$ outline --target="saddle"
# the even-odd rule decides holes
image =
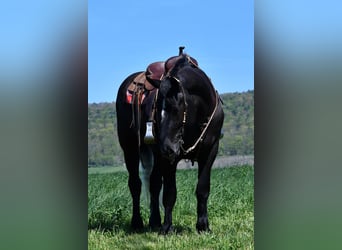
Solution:
[[[165,63],[165,71],[166,73],[173,69],[173,68],[179,59],[180,60],[183,56],[185,54],[180,54],[182,55],[172,57],[168,59]],[[192,64],[193,66],[198,67],[198,63],[196,59],[193,58],[188,55],[185,55],[188,62]]]
[[[153,128],[153,123],[154,115],[156,108],[156,101],[158,90],[150,83],[146,77],[146,73],[151,77],[162,77],[158,75],[163,74],[162,71],[157,71],[160,67],[159,62],[153,65],[148,72],[142,72],[137,75],[129,85],[126,92],[126,102],[132,105],[132,121],[131,126],[137,127],[138,138],[138,142],[139,146],[141,145],[140,136],[140,121],[142,113],[140,106],[143,104],[145,104],[144,112],[149,116],[148,121],[146,125],[146,130],[144,138],[144,142],[147,144],[154,144],[155,140]]]
[[[198,63],[196,59],[193,58],[188,55],[183,53],[184,48],[185,48],[184,46],[180,46],[179,49],[179,55],[177,56],[170,57],[165,63],[165,70],[164,68],[165,73],[167,73],[171,70],[172,70],[175,65],[179,59],[180,60],[185,54],[187,61],[193,65],[193,66],[198,67]]]
[[[138,74],[133,80],[128,87],[128,90],[134,92],[135,92],[137,89],[142,88],[145,90],[150,91],[154,89],[155,87],[147,81],[145,74],[145,72],[141,72],[143,73]]]
[[[140,105],[148,94],[150,94],[148,93],[156,88],[146,79],[145,72],[141,72],[141,73],[137,75],[129,85],[127,89],[126,95],[126,99],[127,103],[131,104],[134,102],[134,98],[138,98],[138,104]]]
[[[130,84],[127,89],[127,102],[131,104],[133,100],[136,96],[139,98],[139,104],[141,104],[144,99],[149,93],[149,92],[153,91],[156,87],[152,85],[150,81],[153,80],[160,80],[163,78],[164,74],[164,62],[155,62],[150,64],[147,68],[145,72],[142,72],[136,76]]]
[[[156,62],[152,63],[147,67],[146,72],[145,74],[147,79],[156,80],[162,80],[163,76],[164,77],[165,68],[165,64],[162,60],[162,62]]]
[[[165,62],[161,61],[152,63],[147,67],[146,71],[141,73],[137,75],[129,85],[127,89],[126,95],[126,99],[127,103],[132,104],[133,115],[132,120],[132,125],[134,125],[137,119],[139,121],[141,113],[140,107],[145,99],[145,98],[149,96],[155,100],[151,102],[147,101],[146,100],[147,108],[149,115],[149,120],[147,123],[147,128],[144,140],[147,144],[155,143],[155,139],[153,134],[153,130],[154,114],[156,110],[156,101],[158,94],[158,89],[150,83],[154,80],[162,80],[169,71],[174,67],[178,60],[184,57],[183,51],[184,47],[179,47],[179,55],[170,58]],[[186,56],[187,60],[196,67],[198,67],[197,61],[193,58],[187,55]],[[137,111],[137,115],[140,116],[136,118],[134,110]],[[140,122],[138,126],[139,127],[138,131],[140,131]],[[140,144],[140,135],[139,137],[139,146]],[[137,103],[138,107],[135,106]]]

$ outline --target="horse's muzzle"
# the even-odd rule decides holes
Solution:
[[[172,164],[175,160],[180,154],[180,148],[179,143],[173,143],[169,140],[167,138],[163,144],[162,144],[161,148],[161,152],[163,156],[169,160]]]

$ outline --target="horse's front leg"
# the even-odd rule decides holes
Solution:
[[[202,157],[208,154],[200,154],[203,156],[199,157],[198,164],[199,164],[198,183],[196,188],[197,206],[197,219],[196,228],[198,232],[206,231],[210,231],[208,219],[207,205],[210,189],[210,180],[211,168],[216,156],[218,148],[218,143],[210,149],[210,152],[207,158]]]
[[[197,204],[197,219],[196,228],[198,232],[205,231],[210,231],[209,226],[207,208],[207,203],[209,195],[210,187],[210,171],[208,172],[206,171],[202,171],[201,176],[199,178],[196,190]]]
[[[165,213],[164,218],[164,222],[162,226],[161,231],[162,234],[166,234],[172,231],[173,230],[172,225],[172,213],[174,205],[175,205],[177,193],[176,184],[176,174],[175,176],[176,169],[176,165],[164,165],[163,168],[163,204]]]

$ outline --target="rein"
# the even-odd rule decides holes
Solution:
[[[184,149],[182,145],[185,143],[181,137],[180,142],[181,143],[180,147],[182,150],[184,155],[186,155],[193,151],[203,139],[208,128],[213,118],[218,106],[218,94],[216,90],[215,92],[216,96],[216,100],[215,107],[208,121],[202,131],[199,137],[193,145],[187,149]],[[184,96],[184,99],[185,109],[183,113],[183,119],[182,124],[183,122],[182,132],[182,136],[183,138],[185,123],[186,125],[187,113],[187,109],[188,105],[186,100],[185,91],[183,85],[179,79],[174,76],[171,77],[176,80],[179,84],[179,86],[180,86]]]

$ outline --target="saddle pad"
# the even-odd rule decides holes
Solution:
[[[128,104],[132,104],[133,100],[133,98],[134,92],[129,90],[127,90],[126,93],[126,101]],[[137,104],[141,105],[144,100],[146,96],[146,93],[145,92],[141,92],[139,97],[139,94],[135,97],[140,99],[138,101],[140,102]]]

